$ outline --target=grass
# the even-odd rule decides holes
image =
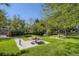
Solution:
[[[51,43],[48,44],[39,46],[27,49],[27,50],[24,51],[26,52],[21,55],[23,56],[79,56],[79,44],[78,43],[79,41],[74,43],[74,40],[77,40],[75,39],[72,40],[72,39],[68,41],[67,39],[65,40],[58,40],[54,38],[44,37],[43,38],[43,39]]]
[[[1,38],[0,41],[0,55],[17,55],[20,56],[18,55],[23,56],[79,56],[79,39],[77,38],[79,38],[77,35],[74,39],[72,35],[72,37],[70,36],[71,37],[67,37],[63,40],[59,40],[52,36],[52,39],[51,36],[45,36],[47,37],[42,37],[42,39],[49,42],[49,44],[45,44],[34,47],[20,51],[16,45],[15,40],[14,42],[13,38],[7,38],[5,39]],[[26,39],[23,39],[26,40],[30,40],[26,38],[29,38],[27,37],[21,37]]]
[[[9,38],[3,39],[5,38],[0,38],[0,55],[17,55],[15,54],[19,52],[18,46],[17,48],[15,41],[13,39]]]
[[[71,38],[67,38],[63,41],[68,42],[75,43],[79,43],[79,40],[77,39]]]

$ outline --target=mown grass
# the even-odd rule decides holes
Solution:
[[[79,56],[79,45],[78,42],[77,43],[76,42],[74,43],[74,41],[72,42],[72,39],[70,41],[66,41],[66,40],[58,40],[54,38],[49,38],[49,37],[43,37],[44,40],[46,40],[46,41],[51,42],[49,44],[41,45],[41,46],[37,46],[37,47],[29,48],[29,49],[25,50],[25,52],[22,54],[23,56]],[[74,40],[76,40],[74,39]]]
[[[56,38],[52,36],[52,38],[49,36],[45,36],[47,37],[42,37],[42,39],[48,42],[49,42],[49,44],[45,44],[34,47],[28,49],[22,50],[20,51],[16,45],[15,40],[14,42],[13,38],[8,38],[6,39],[0,38],[0,55],[4,55],[11,56],[9,55],[15,56],[13,55],[20,56],[79,56],[79,41],[77,37],[77,39],[72,37],[68,37],[63,40],[56,39]]]
[[[5,38],[0,38],[0,55],[15,55],[19,52],[19,48],[17,47],[15,42],[12,38],[8,38],[4,39]]]

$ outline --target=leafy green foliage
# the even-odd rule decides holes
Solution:
[[[7,23],[7,19],[5,10],[0,9],[0,30],[4,30],[2,29],[6,28]],[[9,6],[9,4],[5,3],[0,3],[0,6],[3,5]]]
[[[78,11],[79,13],[78,9],[79,11],[79,4],[44,4],[44,9],[45,13],[47,16],[46,15],[48,25],[47,25],[49,28],[53,28],[59,30],[64,30],[66,34],[66,30],[70,28],[76,28],[76,27],[79,23],[78,16],[79,18],[78,14],[79,16]],[[49,14],[49,15],[48,16],[48,14]],[[51,27],[49,27],[49,26],[50,26]]]
[[[0,11],[0,30],[4,28],[7,23],[7,19],[5,15],[6,15],[5,11],[1,10]]]
[[[24,30],[25,23],[24,20],[20,19],[20,17],[14,16],[13,20],[11,21],[10,22],[10,26],[7,27],[11,30]]]
[[[43,26],[42,27],[40,23],[36,23],[31,26],[31,30],[33,30],[33,33],[39,35],[43,35],[45,32],[45,28]]]

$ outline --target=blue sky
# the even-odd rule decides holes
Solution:
[[[36,3],[38,4],[32,3],[33,4],[27,3],[14,3],[10,4],[12,6],[8,7],[4,6],[0,6],[0,9],[2,9],[6,10],[7,14],[8,17],[11,18],[15,15],[21,15],[19,16],[27,21],[29,21],[30,18],[37,19],[35,18],[39,18],[39,19],[43,16],[42,9],[41,5],[43,4]]]

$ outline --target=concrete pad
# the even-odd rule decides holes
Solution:
[[[16,38],[15,41],[19,49],[21,50],[29,48],[36,46],[38,46],[38,44],[33,44],[30,42],[33,42],[33,40],[29,40],[25,41],[24,40],[20,38]],[[48,42],[43,40],[44,43],[46,44],[50,43]],[[19,40],[21,40],[21,45],[19,44]],[[42,45],[41,43],[40,45]]]

